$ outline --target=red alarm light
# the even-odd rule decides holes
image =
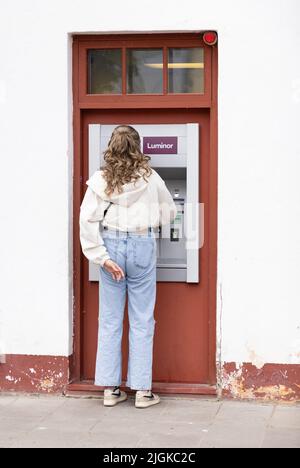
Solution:
[[[216,44],[217,42],[217,33],[212,31],[208,31],[210,32],[205,32],[203,35],[203,39],[204,43],[211,46]]]

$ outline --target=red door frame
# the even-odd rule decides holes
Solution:
[[[126,108],[130,109],[141,108],[210,108],[210,175],[209,186],[210,208],[208,216],[209,239],[204,240],[209,243],[210,254],[209,259],[209,298],[209,379],[212,384],[216,384],[216,300],[217,260],[217,126],[217,69],[218,59],[216,46],[205,46],[201,39],[200,33],[164,34],[156,34],[107,35],[97,36],[73,36],[73,75],[72,79],[73,91],[74,176],[73,185],[73,277],[74,299],[73,315],[74,319],[74,335],[73,352],[70,368],[70,391],[94,391],[95,387],[81,382],[82,334],[81,326],[82,312],[81,307],[82,289],[81,280],[82,256],[79,238],[79,227],[78,222],[80,206],[85,186],[82,179],[82,110],[89,109]],[[205,50],[205,77],[206,89],[205,94],[188,96],[184,95],[166,95],[166,76],[164,76],[164,95],[156,95],[152,96],[136,95],[127,96],[124,94],[116,96],[88,95],[86,88],[86,68],[81,65],[86,63],[86,50],[90,47],[151,47],[160,46],[167,47],[202,46]],[[212,386],[203,386],[203,389],[187,389],[183,392],[209,394],[216,392]],[[180,388],[166,389],[167,392],[180,393]]]

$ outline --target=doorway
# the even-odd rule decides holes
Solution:
[[[80,252],[77,221],[79,207],[86,188],[85,181],[89,178],[88,155],[88,124],[176,124],[197,123],[199,127],[199,202],[204,203],[204,243],[199,252],[199,283],[171,282],[157,282],[157,298],[155,312],[156,326],[154,342],[153,367],[153,390],[170,393],[194,393],[214,394],[216,381],[215,350],[216,242],[217,179],[216,174],[216,115],[210,106],[182,108],[171,107],[151,108],[146,104],[142,106],[142,96],[138,108],[90,108],[82,107],[75,110],[74,128],[75,136],[74,140],[76,148],[74,166],[74,235],[75,333],[75,364],[73,368],[73,381],[70,386],[70,390],[95,390],[93,383],[97,345],[98,323],[98,283],[89,281],[89,271],[88,262]],[[125,312],[124,330],[122,346],[123,358],[123,381],[126,377],[128,349],[128,318]]]

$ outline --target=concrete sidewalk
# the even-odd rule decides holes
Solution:
[[[104,408],[101,399],[69,398],[57,396],[22,396],[2,395],[0,399],[0,447],[137,447],[186,448],[191,447],[216,448],[231,447],[236,448],[283,447],[300,448],[300,405],[279,405],[231,401],[221,401],[188,397],[163,397],[159,405],[143,410],[135,408],[133,397],[113,408]]]

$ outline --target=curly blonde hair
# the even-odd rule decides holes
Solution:
[[[141,148],[141,140],[138,132],[132,127],[128,125],[119,125],[113,131],[106,150],[103,152],[105,164],[103,168],[103,174],[107,184],[105,192],[108,195],[112,194],[116,189],[118,193],[122,193],[122,185],[126,183],[138,180],[142,176],[146,181],[148,176],[152,173],[149,163],[150,157],[142,153]]]

